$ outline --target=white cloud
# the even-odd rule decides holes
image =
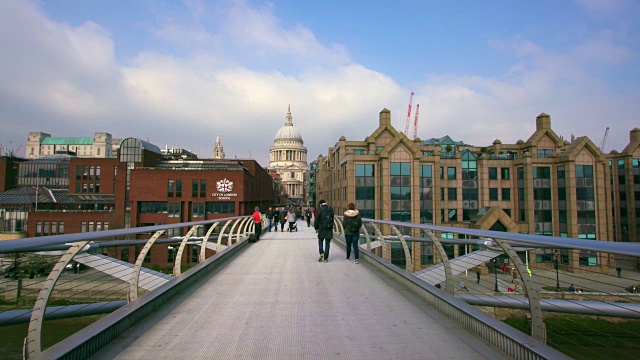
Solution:
[[[575,47],[575,51],[577,56],[584,59],[608,63],[617,63],[629,60],[632,56],[632,51],[628,47],[614,44],[614,35],[609,31],[603,31],[599,36]]]
[[[385,107],[392,111],[392,121],[398,130],[403,130],[409,91],[388,76],[354,62],[342,45],[321,43],[311,30],[301,25],[284,23],[275,16],[273,7],[253,8],[241,0],[223,8],[207,2],[189,2],[189,20],[158,16],[158,24],[148,28],[161,38],[174,43],[183,42],[187,51],[179,56],[150,49],[139,53],[125,65],[116,62],[114,52],[117,45],[108,30],[92,22],[74,26],[54,21],[30,1],[4,1],[0,7],[0,47],[12,56],[0,56],[0,121],[3,125],[2,142],[25,143],[28,131],[46,131],[55,136],[90,136],[95,131],[109,131],[116,137],[134,136],[149,140],[159,146],[174,145],[190,149],[205,157],[210,156],[216,134],[220,134],[228,156],[246,157],[250,154],[267,166],[268,152],[276,132],[284,124],[287,105],[291,103],[295,126],[301,131],[311,160],[334,145],[341,135],[361,141],[378,126],[378,112]],[[574,52],[555,53],[527,39],[497,40],[492,43],[496,48],[512,53],[519,61],[505,70],[505,76],[493,78],[469,75],[432,75],[425,83],[416,85],[414,104],[421,104],[421,118],[418,136],[424,139],[446,135],[477,145],[487,145],[497,138],[509,143],[528,138],[535,128],[535,116],[542,112],[551,113],[554,129],[560,135],[588,135],[598,144],[605,123],[615,124],[610,133],[610,146],[620,149],[628,142],[628,131],[637,125],[634,116],[638,113],[637,94],[626,93],[611,100],[600,85],[601,80],[582,69],[579,61],[601,48],[612,53],[602,60],[621,61],[630,57],[605,34],[573,48]],[[213,18],[224,19],[213,29],[205,25]]]
[[[617,12],[625,9],[632,5],[633,1],[631,0],[575,0],[575,2],[584,7],[589,11],[594,13],[599,12]]]

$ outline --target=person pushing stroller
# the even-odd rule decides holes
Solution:
[[[289,226],[288,231],[290,232],[294,230],[296,230],[297,232],[296,219],[297,221],[296,216],[293,210],[289,208],[289,212],[287,214],[287,219]]]

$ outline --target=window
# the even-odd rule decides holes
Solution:
[[[191,262],[194,263],[198,262],[199,254],[199,250],[198,246],[192,245],[191,248],[192,248],[191,251],[192,256],[191,257]]]
[[[501,176],[502,180],[509,180],[510,178],[510,168],[501,168]]]
[[[420,255],[421,265],[430,265],[434,264],[433,247],[433,243],[429,242],[421,242],[420,245],[420,251],[421,249]]]
[[[489,200],[492,201],[497,201],[498,199],[498,189],[496,188],[489,188]]]
[[[505,201],[509,201],[510,199],[510,188],[503,188],[501,189],[502,193],[502,200]]]
[[[447,170],[447,179],[454,180],[456,179],[456,168],[454,167],[448,167]]]
[[[175,217],[179,218],[181,215],[181,204],[179,203],[169,203],[168,206],[168,217]]]
[[[201,179],[200,182],[200,196],[201,198],[205,198],[206,196],[206,181],[205,179]]]
[[[491,167],[487,170],[489,170],[488,175],[489,173],[489,180],[497,180],[497,176],[498,172],[497,173],[497,168],[493,167]]]
[[[168,197],[172,197],[174,196],[175,188],[175,180],[171,179],[169,180],[168,181],[168,191],[167,195]]]
[[[59,225],[58,234],[64,234],[65,232],[65,223],[63,222],[59,222]],[[105,230],[107,229],[106,227]]]
[[[167,262],[169,263],[173,263],[175,259],[175,250],[173,246],[170,245],[166,248],[168,249],[167,254]]]
[[[178,197],[182,197],[182,180],[176,180],[176,192],[175,196]]]
[[[447,200],[457,200],[457,188],[448,188],[447,195]]]
[[[391,162],[390,175],[390,179],[391,185],[390,189],[391,195],[391,219],[394,221],[399,221],[406,222],[411,221],[411,163],[407,162]]]
[[[364,154],[364,150],[362,149],[354,149],[353,152],[354,155],[362,155]]]
[[[204,217],[205,215],[205,204],[203,203],[194,203],[192,209],[192,215],[194,218],[199,217]]]
[[[42,222],[38,221],[36,224],[36,237],[42,236]]]
[[[156,214],[167,213],[168,211],[167,202],[139,202],[139,208],[140,214]]]
[[[96,167],[95,178],[96,180],[100,180],[101,171],[101,167],[99,166]]]
[[[457,209],[449,209],[448,212],[448,222],[456,222],[457,220]]]
[[[537,152],[537,157],[540,158],[548,158],[553,152],[553,150],[549,149],[539,149]]]
[[[199,185],[198,180],[192,180],[192,198],[197,198],[199,193],[198,188],[199,190]]]
[[[81,231],[82,233],[87,232],[87,223],[86,221],[82,221],[81,224]]]
[[[235,202],[205,202],[206,210],[206,214],[235,214]]]
[[[355,164],[355,203],[356,207],[360,212],[362,218],[375,218],[375,176],[374,172],[375,168],[373,164]]]
[[[432,185],[433,181],[432,176],[432,165],[420,165],[420,224],[433,224],[433,202]]]
[[[442,167],[440,167],[440,179],[444,179],[444,168]]]
[[[121,251],[120,256],[120,260],[126,262],[130,261],[129,260],[129,250],[130,249],[126,248],[122,250]]]
[[[445,189],[441,187],[440,190],[440,200],[443,201],[445,200],[445,191],[444,191]]]

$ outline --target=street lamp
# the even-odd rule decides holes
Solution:
[[[497,259],[493,259],[494,265],[495,284],[495,292],[499,292],[498,286],[497,271],[498,266],[497,265]]]
[[[559,254],[557,249],[555,250],[554,251],[554,265],[556,272],[556,281],[557,279],[556,286],[556,292],[560,291],[559,276]]]

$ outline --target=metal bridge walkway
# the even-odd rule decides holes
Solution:
[[[450,320],[422,301],[383,277],[366,265],[345,261],[345,250],[332,241],[329,263],[318,262],[317,238],[314,229],[299,221],[299,232],[273,232],[264,234],[260,241],[250,246],[225,266],[200,280],[188,291],[176,297],[94,355],[93,359],[206,359],[210,358],[241,359],[459,359],[505,358],[504,354]]]

